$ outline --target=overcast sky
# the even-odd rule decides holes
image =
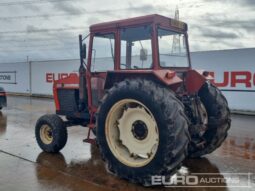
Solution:
[[[188,23],[189,27],[189,38],[191,51],[197,51],[227,49],[255,47],[255,0],[159,0],[129,0],[125,1],[121,0],[0,0],[0,63],[7,62],[12,62],[25,61],[29,55],[29,60],[69,59],[78,58],[78,46],[77,37],[79,33],[87,34],[89,25],[101,22],[155,13],[174,18],[174,14],[177,4],[180,12],[180,20]]]

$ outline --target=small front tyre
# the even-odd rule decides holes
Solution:
[[[57,115],[56,114],[52,114],[50,115],[45,115],[39,118],[36,124],[35,129],[35,134],[37,142],[39,146],[43,151],[52,153],[56,153],[60,151],[65,145],[67,141],[67,131],[66,126],[62,119]]]

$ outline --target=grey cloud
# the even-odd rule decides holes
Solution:
[[[226,46],[230,47],[231,49],[231,47],[234,48],[241,48],[246,46],[240,41],[231,41],[223,40],[222,43],[223,44]],[[218,41],[212,41],[212,43],[218,43]]]
[[[53,5],[55,9],[62,11],[67,13],[74,14],[84,13],[85,11],[84,9],[75,5],[74,3],[70,2],[63,2],[61,3],[56,3],[58,4],[54,3]]]
[[[27,4],[23,5],[24,8],[28,10],[34,11],[38,13],[40,11],[40,7],[36,5],[30,4]]]
[[[16,60],[25,60],[27,55],[34,59],[62,58],[67,57],[74,58],[78,57],[78,50],[77,35],[80,33],[86,34],[85,30],[87,31],[90,24],[141,15],[156,13],[168,15],[174,15],[175,6],[171,3],[159,3],[155,4],[144,1],[138,4],[133,0],[124,9],[124,5],[120,7],[113,4],[112,8],[101,6],[86,6],[88,0],[83,4],[84,1],[69,1],[58,3],[51,3],[43,5],[37,4],[20,6],[12,12],[13,7],[8,8],[9,13],[2,12],[2,17],[33,15],[38,15],[45,14],[45,17],[41,17],[30,19],[23,19],[10,20],[8,24],[4,19],[0,20],[2,31],[5,29],[9,31],[24,31],[24,33],[0,34],[1,43],[5,50],[5,46],[12,50],[14,46],[17,51],[13,51],[13,56],[9,56],[10,52],[6,52],[0,53],[0,61],[5,57],[7,61],[11,59]],[[254,11],[255,0],[197,0],[195,1],[186,2],[180,7],[180,17],[185,19],[190,25],[190,36],[195,39],[190,38],[192,49],[207,50],[213,48],[222,48],[243,47],[247,46],[247,40],[242,39],[244,34],[248,36],[243,38],[251,38],[255,30],[255,20],[252,16]],[[46,29],[65,28],[72,27],[72,24],[84,29],[69,31],[49,31]],[[221,14],[214,13],[220,2],[223,7],[227,2],[226,10]],[[240,13],[246,11],[250,17],[237,17],[235,21],[233,16],[237,16],[240,11]],[[53,14],[60,15],[67,15],[67,17],[52,17]],[[191,10],[186,8],[194,8],[197,14],[193,14]],[[68,15],[77,15],[83,16],[72,17],[70,20]],[[216,7],[213,3],[216,1],[218,2]],[[44,19],[49,19],[49,22],[44,22]],[[203,9],[207,10],[207,14],[202,14],[205,12]],[[29,48],[23,48],[20,46],[28,46]],[[44,31],[42,32],[34,32],[36,31]]]
[[[88,20],[87,18],[87,23],[90,24],[95,24],[99,22],[103,22],[104,20],[101,19],[103,14],[104,16],[106,13],[109,18],[109,16],[113,18],[112,20],[115,20],[120,18],[120,13],[123,13],[125,16],[128,12],[129,15],[133,14],[140,15],[151,14],[155,13],[170,12],[168,11],[170,10],[163,6],[157,6],[149,5],[135,6],[131,3],[129,3],[129,7],[128,8],[116,9],[109,9],[105,10],[103,9],[95,11],[87,11],[85,12],[89,15],[93,14],[93,18],[91,15]],[[128,17],[130,16],[126,16],[126,18]]]
[[[239,30],[241,29],[245,30],[249,32],[250,31],[254,31],[255,29],[255,19],[250,19],[252,20],[231,20],[215,23],[216,25],[225,27],[239,29]]]
[[[220,30],[210,29],[201,29],[201,31],[204,37],[214,38],[219,39],[219,38],[224,39],[231,39],[240,37],[235,33],[233,32],[225,32]]]
[[[255,6],[255,1],[253,0],[236,0],[233,2],[235,2],[241,5],[251,6]],[[232,1],[229,0],[230,4]]]
[[[200,23],[204,23],[200,26],[219,27],[221,28],[219,29],[233,29],[233,31],[238,32],[242,30],[247,31],[248,33],[252,31],[253,33],[255,30],[255,19],[247,17],[248,18],[238,18],[234,19],[225,14],[218,15],[207,13],[199,20]],[[195,24],[197,25],[198,28],[199,26],[199,24]]]
[[[155,11],[156,7],[155,7],[151,5],[147,5],[139,6],[140,7],[132,6],[134,5],[130,3],[129,6],[130,7],[126,10],[129,10],[133,12],[145,13],[148,12]]]
[[[202,0],[205,2],[217,2],[226,3],[237,4],[245,6],[255,6],[255,1],[253,0]]]
[[[147,4],[148,5],[145,5],[137,7],[132,6],[130,7],[129,8],[130,11],[136,12],[141,14],[156,13],[169,12],[169,9],[165,6],[155,6]]]
[[[99,17],[93,16],[94,17],[90,16],[87,20],[86,24],[87,23],[89,25],[90,25],[102,22],[102,21]],[[87,28],[90,26],[84,26],[84,28],[87,27]]]
[[[230,19],[226,18],[222,17],[223,18],[210,17],[208,16],[206,20],[206,23],[207,21],[208,25],[213,26],[225,28],[229,28],[235,30],[235,31],[244,30],[248,32],[255,31],[255,19],[253,18],[249,19],[251,18]]]
[[[141,15],[151,13],[166,11],[169,11],[166,7],[162,6],[155,6],[147,4],[146,5],[138,6],[134,6],[133,4],[129,3],[129,7],[127,8],[120,9],[116,9],[100,10],[93,12],[96,13],[107,13],[117,14],[116,11],[117,10],[119,12],[121,11],[127,13],[136,13]]]
[[[199,8],[204,5],[200,4],[192,4],[187,6],[189,7],[187,8]]]
[[[241,40],[237,39],[217,39],[212,39],[205,41],[199,41],[195,40],[197,41],[190,40],[190,46],[191,52],[199,51],[210,50],[228,49],[243,48],[247,47]]]
[[[30,33],[35,31],[39,29],[38,28],[32,25],[27,25],[26,29],[27,33]]]

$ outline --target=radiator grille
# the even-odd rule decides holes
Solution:
[[[78,89],[58,89],[58,98],[60,106],[60,109],[61,111],[72,112],[78,111],[78,107],[79,93]]]

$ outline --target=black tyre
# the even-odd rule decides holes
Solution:
[[[126,80],[117,84],[109,90],[103,98],[100,106],[98,110],[97,120],[97,141],[103,158],[106,162],[109,170],[117,176],[128,180],[134,183],[139,183],[147,186],[151,186],[151,176],[156,175],[164,175],[169,176],[176,172],[185,158],[187,153],[187,148],[189,140],[188,127],[187,121],[184,112],[184,107],[172,92],[158,84],[151,81],[138,79]]]
[[[212,152],[218,148],[223,142],[227,136],[227,133],[230,127],[231,123],[230,115],[230,111],[228,107],[228,103],[226,99],[219,89],[210,83],[206,83],[200,90],[198,94],[202,102],[205,107],[208,117],[208,127],[201,140],[201,144],[190,144],[189,149],[189,157],[199,157]]]
[[[60,151],[65,145],[67,141],[67,130],[65,125],[63,121],[59,116],[55,114],[50,114],[52,115],[45,115],[39,118],[36,124],[35,129],[35,133],[37,142],[41,149],[46,152],[55,153]]]

